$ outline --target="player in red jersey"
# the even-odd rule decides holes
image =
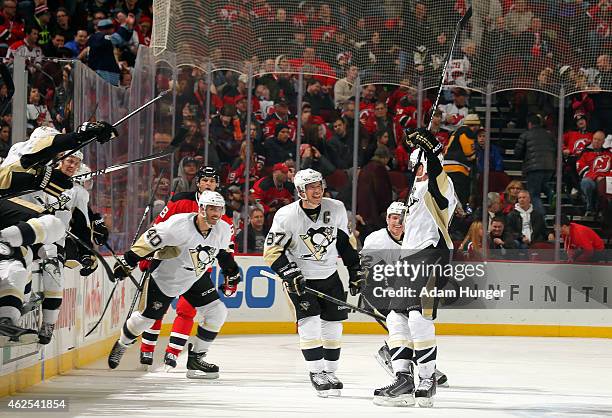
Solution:
[[[153,223],[156,224],[165,221],[175,214],[198,212],[198,197],[204,190],[215,191],[220,181],[217,171],[212,167],[203,167],[198,171],[196,182],[198,188],[197,192],[184,192],[175,194]],[[168,369],[176,367],[176,362],[188,339],[192,329],[196,311],[182,295],[176,306],[176,317],[174,321],[169,341],[164,358],[164,363]],[[148,366],[153,364],[153,355],[163,320],[157,320],[151,328],[142,334],[140,360],[141,365]],[[236,285],[232,286],[224,282],[222,289],[226,296],[232,296],[236,291]],[[232,219],[225,214],[220,218],[231,226],[232,236],[232,246],[229,248],[233,250],[234,232]],[[148,262],[141,262],[140,267],[143,271],[148,268]]]

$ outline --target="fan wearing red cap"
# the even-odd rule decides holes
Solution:
[[[272,174],[257,181],[253,187],[253,196],[258,203],[263,206],[266,215],[273,215],[279,208],[292,202],[294,194],[294,184],[288,181],[289,167],[284,163],[277,163],[272,168]]]

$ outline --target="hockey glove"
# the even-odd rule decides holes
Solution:
[[[93,234],[93,241],[98,245],[102,245],[106,243],[109,237],[109,232],[107,228],[101,215],[96,213],[92,218],[91,226]]]
[[[113,278],[116,280],[122,280],[130,276],[131,273],[135,267],[135,265],[133,266],[129,265],[125,258],[120,256],[116,262],[113,268]]]
[[[141,259],[138,264],[140,270],[143,272],[147,271],[150,268],[151,264],[151,259],[150,257],[146,257],[148,258]]]
[[[82,256],[79,263],[83,266],[80,271],[80,275],[84,277],[91,275],[97,268],[98,264],[97,258],[92,254],[87,254]]]
[[[349,290],[351,295],[355,296],[360,293],[361,293],[366,283],[366,273],[365,269],[364,269],[359,266],[355,268],[348,268],[349,276]]]
[[[288,292],[297,294],[298,296],[302,295],[305,291],[305,279],[294,261],[279,269],[278,274],[282,278],[284,287],[286,288]]]
[[[86,122],[77,128],[77,134],[79,134],[79,139],[83,142],[90,140],[95,138],[97,142],[101,143],[105,143],[118,136],[118,132],[113,126],[106,122],[102,121],[98,122]]]
[[[426,154],[433,155],[437,155],[443,150],[443,146],[431,132],[425,128],[420,128],[407,136],[407,142],[409,146],[413,147],[417,147],[423,150]]]
[[[239,270],[233,274],[227,274],[223,273],[224,275],[224,283],[221,284],[220,289],[224,295],[228,297],[234,295],[237,290],[238,283],[241,281],[240,271]]]
[[[71,177],[64,174],[59,170],[48,166],[43,166],[37,170],[35,177],[35,183],[38,188],[55,197],[58,198],[64,191],[73,187],[73,182]]]

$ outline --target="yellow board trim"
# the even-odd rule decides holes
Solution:
[[[532,325],[500,324],[471,324],[449,323],[436,323],[436,335],[500,336],[565,337],[600,338],[612,338],[612,327],[569,326],[563,325]],[[296,324],[291,322],[232,322],[224,324],[219,334],[228,335],[263,334],[297,334]],[[367,322],[343,322],[343,334],[376,334],[387,335],[386,331],[379,324]],[[169,336],[173,324],[162,324],[160,335]],[[191,335],[194,335],[197,324],[194,324]]]
[[[69,351],[59,356],[44,360],[44,366],[45,380],[73,369],[82,367],[95,361],[102,357],[107,356],[118,337],[118,333],[103,340]],[[41,362],[29,367],[0,377],[0,398],[7,396],[26,389],[41,382],[42,366]]]

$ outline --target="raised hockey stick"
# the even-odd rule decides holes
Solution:
[[[184,140],[188,132],[188,130],[183,127],[181,127],[168,147],[163,150],[141,158],[136,159],[123,163],[114,165],[88,173],[78,175],[73,177],[74,180],[78,180],[85,181],[99,175],[107,174],[130,167],[131,166],[155,160],[169,155],[175,152],[178,147]]]
[[[112,124],[112,127],[116,127],[137,114],[159,100],[167,94],[171,90],[169,89],[163,91],[154,98],[139,107]],[[55,164],[71,155],[97,139],[98,138],[94,137],[86,141],[77,147],[65,153],[60,157],[57,158],[52,161],[51,165],[55,165]]]
[[[349,303],[333,297],[317,290],[313,289],[309,287],[305,287],[305,292],[312,294],[318,297],[340,306],[343,306],[358,312],[362,313],[375,319],[385,320],[386,318],[382,315],[363,308],[353,305]],[[278,275],[269,272],[265,270],[260,270],[260,274],[265,277],[275,280],[282,281]]]
[[[435,101],[432,107],[432,113],[427,128],[430,131],[434,113],[438,105],[444,85],[444,80],[454,49],[460,30],[462,30],[472,16],[472,7],[470,6],[462,18],[457,22],[450,48],[445,60],[438,85],[438,89]],[[412,169],[412,176],[409,180],[408,188],[408,192],[405,203],[408,204],[412,188],[416,179],[416,174],[421,164],[417,163]],[[420,149],[417,161],[420,161],[422,157],[423,151]]]

